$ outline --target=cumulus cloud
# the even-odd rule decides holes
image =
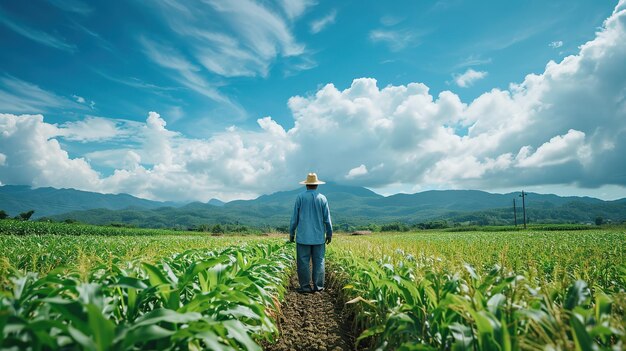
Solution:
[[[83,188],[90,188],[100,181],[99,176],[83,158],[70,158],[68,154],[61,146],[55,136],[60,135],[57,126],[45,123],[42,115],[26,115],[18,116],[7,114],[0,114],[0,150],[6,156],[0,177],[0,181],[4,184],[30,184],[34,186],[47,186]]]
[[[454,80],[456,84],[460,87],[464,88],[469,87],[475,83],[478,80],[482,79],[486,77],[488,73],[484,71],[476,71],[470,68],[464,73],[454,76]]]
[[[64,123],[59,130],[59,135],[69,140],[85,142],[90,141],[101,141],[122,136],[125,133],[117,127],[118,122],[111,119],[99,117],[87,117],[84,120]]]
[[[166,121],[156,112],[150,112],[144,124],[133,125],[131,130],[135,141],[132,146],[91,152],[82,157],[73,158],[61,148],[61,140],[101,140],[104,135],[86,135],[80,132],[88,125],[93,126],[103,121],[93,118],[85,120],[83,124],[66,124],[59,126],[46,123],[41,115],[24,115],[0,114],[0,149],[2,156],[0,179],[1,184],[29,184],[35,186],[72,187],[78,189],[111,193],[123,192],[150,199],[203,200],[218,196],[225,199],[250,198],[261,189],[278,190],[285,184],[284,179],[289,175],[284,166],[286,154],[295,148],[283,128],[270,118],[258,119],[260,130],[255,132],[234,130],[215,135],[209,139],[188,139],[178,133],[168,130]],[[104,176],[95,171],[90,163],[116,168],[110,176]],[[120,139],[125,131],[118,126],[116,138]]]
[[[354,165],[386,165],[372,170],[367,174],[370,185],[381,185],[392,180],[400,182],[415,182],[428,167],[434,155],[440,152],[447,139],[459,139],[447,125],[456,124],[465,107],[457,96],[445,91],[435,98],[429,94],[429,88],[423,84],[415,83],[404,86],[389,86],[379,89],[375,79],[356,79],[348,89],[339,90],[332,84],[326,85],[313,96],[291,98],[288,103],[295,117],[295,127],[287,132],[306,150],[310,150],[305,157],[291,156],[288,161],[296,169],[317,169],[319,174],[329,174],[331,179],[341,179],[347,174],[355,175]]]
[[[366,166],[362,164],[361,165],[350,170],[346,176],[344,177],[347,179],[352,179],[361,176],[366,175],[368,172],[368,170]]]
[[[511,154],[503,154],[494,159],[489,157],[479,160],[475,155],[451,156],[437,161],[434,166],[426,171],[424,177],[425,182],[433,184],[439,184],[449,182],[453,183],[457,181],[461,181],[469,179],[479,179],[489,172],[507,169],[512,163]]]
[[[136,150],[120,148],[122,149],[103,150],[90,152],[85,155],[86,160],[90,161],[90,164],[94,164],[115,169],[126,170],[132,170],[137,168],[141,163],[141,157]]]
[[[46,123],[41,115],[0,115],[1,183],[64,186],[107,192],[126,192],[151,199],[195,200],[246,198],[294,186],[308,171],[316,171],[322,179],[353,183],[376,188],[388,186],[414,188],[470,188],[487,189],[541,185],[589,187],[626,187],[626,163],[622,162],[626,149],[626,72],[623,68],[626,56],[626,3],[621,1],[594,39],[581,46],[579,52],[558,62],[549,62],[541,74],[530,74],[521,82],[506,89],[493,89],[466,103],[450,90],[434,94],[422,83],[380,87],[374,78],[358,78],[347,89],[328,84],[309,95],[291,97],[287,103],[294,119],[293,127],[287,129],[270,117],[260,118],[253,129],[229,128],[206,139],[191,139],[168,129],[166,118],[153,111],[148,114],[146,121],[133,129],[137,143],[88,154],[87,158],[70,157],[58,141],[71,139],[72,129],[86,140],[97,141],[103,136],[89,136],[79,124],[58,126]],[[115,158],[113,174],[104,176],[94,171],[89,162],[102,163]],[[103,123],[97,120],[84,120],[86,124]],[[104,137],[123,138],[111,132]]]
[[[531,148],[527,146],[522,147],[517,157],[517,167],[542,167],[562,164],[572,160],[578,160],[582,163],[587,163],[590,155],[590,149],[585,143],[585,133],[570,129],[566,135],[553,137],[547,142],[543,144],[531,155]]]

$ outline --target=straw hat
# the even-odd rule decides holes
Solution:
[[[325,184],[325,182],[319,180],[316,173],[308,173],[307,178],[305,181],[300,182],[300,184],[310,185]]]

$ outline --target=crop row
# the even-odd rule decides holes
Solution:
[[[344,297],[354,318],[353,327],[360,346],[380,350],[570,350],[620,350],[626,346],[626,266],[623,261],[623,233],[589,233],[582,235],[533,233],[529,236],[495,236],[485,233],[473,235],[436,233],[435,237],[425,238],[415,234],[384,237],[349,239],[332,249],[329,257],[335,276],[344,286]],[[565,250],[568,246],[572,249],[569,256]]]
[[[10,271],[14,269],[44,274],[60,267],[65,267],[78,270],[84,277],[94,265],[109,264],[115,260],[128,261],[139,260],[153,263],[164,256],[184,251],[190,248],[215,250],[232,245],[261,240],[263,238],[254,236],[244,238],[227,236],[219,237],[180,234],[176,235],[135,236],[120,235],[79,235],[81,236],[63,235],[0,235],[0,290]]]
[[[8,220],[0,220],[0,234],[19,235],[70,235],[74,236],[87,235],[92,235],[113,236],[117,235],[132,236],[138,236],[171,235],[173,231],[169,230],[119,227],[99,226],[76,223],[71,224],[59,222],[38,222],[14,220],[6,219]],[[184,232],[187,234],[199,234],[195,232]]]
[[[236,245],[220,250],[190,250],[159,260],[154,264],[145,262],[116,260],[92,267],[85,278],[76,270],[53,270],[42,277],[35,273],[21,274],[15,270],[11,278],[11,290],[4,292],[0,299],[0,349],[70,349],[79,348],[91,350],[169,349],[260,350],[259,341],[272,341],[278,332],[273,317],[279,309],[293,258],[292,252],[281,243],[271,241],[266,243]]]
[[[489,271],[493,266],[498,265],[524,276],[531,285],[554,288],[564,290],[577,280],[583,280],[592,286],[598,286],[607,291],[612,292],[619,275],[618,265],[626,265],[626,235],[623,230],[599,230],[595,231],[547,232],[542,231],[520,232],[466,232],[462,233],[430,232],[379,235],[368,237],[345,237],[335,242],[334,248],[347,249],[358,249],[369,256],[381,258],[388,255],[392,262],[403,259],[403,252],[418,257],[424,256],[432,260],[429,264],[434,269],[446,269],[461,272],[468,263],[480,272]]]

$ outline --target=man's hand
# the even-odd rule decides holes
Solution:
[[[289,239],[289,243],[294,243],[295,242],[295,238],[294,237],[290,237]]]
[[[332,240],[332,237],[326,237],[325,243],[328,244],[330,244]]]

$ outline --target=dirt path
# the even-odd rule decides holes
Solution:
[[[266,351],[289,351],[293,350],[302,351],[314,350],[319,351],[336,351],[353,350],[353,339],[349,334],[349,321],[342,315],[343,307],[336,289],[330,287],[321,292],[305,294],[297,293],[295,289],[299,286],[295,274],[291,279],[290,286],[285,296],[285,301],[282,306],[282,315],[278,323],[281,330],[281,334],[276,344],[265,346]]]

